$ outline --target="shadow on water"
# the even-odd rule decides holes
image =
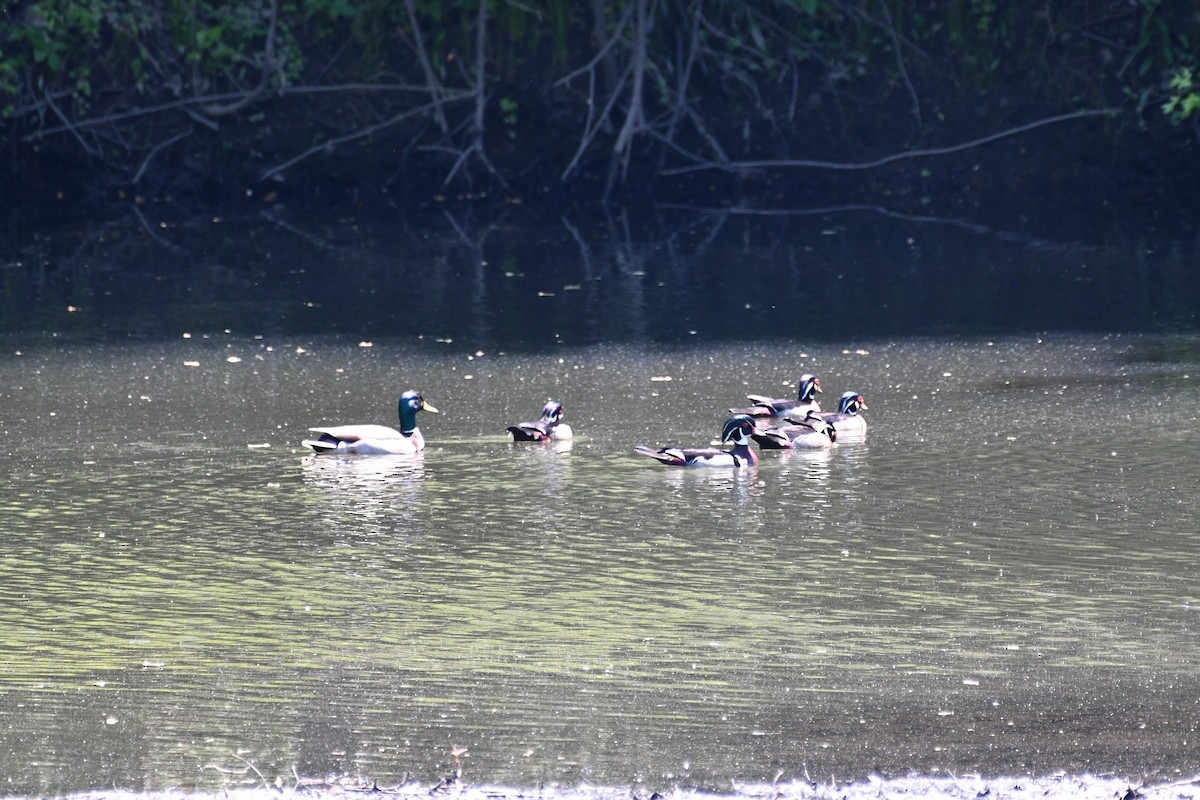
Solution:
[[[723,341],[797,337],[820,340],[899,335],[996,335],[1026,331],[1085,330],[1167,331],[1195,329],[1198,296],[1196,242],[1156,240],[1150,231],[1054,242],[1035,234],[992,229],[981,224],[891,215],[885,209],[854,206],[770,215],[743,209],[705,210],[663,209],[655,219],[635,221],[620,213],[604,219],[537,221],[516,210],[497,220],[479,221],[470,210],[431,212],[424,218],[313,217],[277,208],[261,215],[162,221],[151,231],[131,218],[18,240],[0,270],[0,331],[85,339],[109,336],[177,336],[184,330],[303,335],[329,332],[370,338],[419,336],[457,347],[517,350],[611,342]]]

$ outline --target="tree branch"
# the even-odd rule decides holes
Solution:
[[[604,108],[595,120],[595,124],[585,128],[575,155],[562,173],[562,179],[566,179],[573,171],[600,129],[607,125],[609,117],[619,97],[619,92],[614,91],[610,96]],[[630,76],[628,67],[618,80],[617,85],[618,90]],[[589,107],[588,122],[593,121],[593,110],[594,104],[589,96]]]
[[[630,161],[633,136],[642,131],[645,126],[645,120],[643,92],[646,72],[648,28],[647,0],[634,0],[636,15],[634,30],[633,54],[631,66],[632,78],[629,100],[625,120],[613,146],[614,162],[610,171],[609,184],[610,189],[617,164],[621,163],[622,179],[625,175]]]
[[[441,88],[426,51],[413,0],[404,0],[410,23],[413,29],[413,39],[412,46],[417,55],[419,64],[426,79],[431,97],[436,101],[441,101]],[[435,115],[438,125],[444,135],[448,130],[448,124],[440,104],[436,108]]]
[[[281,173],[287,169],[317,153],[329,150],[343,143],[365,137],[410,118],[424,113],[434,108],[439,103],[431,102],[426,104],[407,110],[379,123],[309,148],[291,159],[264,172],[260,176],[260,180],[265,180]]]

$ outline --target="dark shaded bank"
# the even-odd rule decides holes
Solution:
[[[413,782],[394,788],[290,779],[285,785],[254,788],[228,788],[219,794],[191,793],[182,791],[120,792],[90,792],[64,796],[69,800],[260,800],[283,797],[307,797],[319,800],[335,797],[411,800],[428,797],[470,800],[877,800],[881,798],[926,798],[930,800],[1151,800],[1192,800],[1200,796],[1200,776],[1150,784],[1115,776],[1058,775],[1050,777],[1013,776],[989,778],[974,776],[914,776],[892,779],[875,778],[852,783],[800,781],[783,781],[767,784],[734,784],[728,792],[707,792],[665,786],[658,792],[651,787],[515,787],[437,783],[431,786]]]
[[[1193,42],[1200,2],[1134,2],[1100,6],[1015,2],[1003,4],[940,0],[925,4],[821,0],[768,4],[729,0],[694,3],[627,0],[346,4],[327,0],[202,2],[179,7],[138,0],[116,7],[98,0],[39,0],[0,8],[0,194],[12,208],[41,208],[31,224],[44,224],[62,203],[83,219],[130,198],[177,204],[183,213],[260,197],[329,208],[395,207],[407,212],[450,196],[556,207],[642,208],[661,203],[770,208],[813,202],[886,203],[905,214],[1007,205],[1018,195],[1043,215],[1079,195],[1164,207],[1187,206],[1199,176],[1200,92]]]
[[[421,160],[397,166],[393,147],[349,153],[335,150],[296,169],[286,180],[260,180],[261,164],[253,160],[210,163],[195,160],[165,168],[155,185],[129,184],[105,176],[96,165],[52,154],[0,161],[0,217],[13,232],[99,221],[140,208],[152,216],[174,219],[259,213],[284,206],[311,218],[373,218],[473,208],[476,216],[500,217],[517,210],[535,218],[556,218],[566,212],[579,221],[627,213],[642,222],[655,220],[664,208],[693,208],[767,215],[827,207],[863,206],[902,216],[969,219],[984,227],[1039,231],[1044,236],[1094,223],[1098,212],[1111,216],[1114,228],[1148,225],[1182,234],[1195,230],[1194,188],[1200,180],[1195,144],[1171,130],[1113,123],[1102,119],[1076,119],[981,143],[971,137],[992,126],[956,126],[927,139],[928,148],[887,141],[882,132],[854,144],[827,138],[815,144],[811,158],[738,169],[697,168],[645,181],[655,163],[636,164],[627,183],[606,193],[604,171],[586,172],[571,182],[560,182],[554,173],[530,168],[496,181],[446,185],[438,166]],[[552,132],[531,139],[532,159]]]

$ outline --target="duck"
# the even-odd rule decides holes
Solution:
[[[438,414],[437,409],[425,401],[417,391],[409,390],[401,395],[398,404],[400,430],[377,424],[357,424],[309,428],[310,432],[319,434],[319,438],[303,440],[302,444],[311,448],[318,453],[398,455],[417,454],[425,449],[425,439],[416,424],[416,414],[419,410]]]
[[[823,393],[818,379],[814,374],[804,373],[800,378],[796,399],[772,398],[761,395],[746,395],[755,404],[748,408],[728,410],[733,414],[743,414],[754,417],[776,417],[783,416],[791,412],[798,414],[802,420],[805,413],[810,410],[820,412],[820,407],[815,398],[816,394]]]
[[[839,397],[838,412],[825,412],[817,414],[820,418],[834,427],[839,435],[864,435],[867,427],[866,420],[858,413],[868,408],[862,395],[856,391],[851,390],[844,393]]]
[[[751,437],[757,429],[753,417],[738,414],[728,419],[724,425],[721,436],[721,442],[732,442],[734,446],[731,450],[712,448],[693,448],[665,447],[658,450],[639,445],[635,447],[637,453],[656,459],[666,465],[686,467],[725,467],[742,468],[755,466],[758,462],[758,456],[750,446]]]
[[[827,422],[816,412],[810,410],[800,423],[757,430],[752,436],[762,449],[827,449],[833,446],[837,439],[837,432],[833,424]]]
[[[564,410],[562,403],[554,400],[549,400],[544,406],[540,420],[521,422],[507,428],[514,442],[535,441],[568,441],[573,439],[573,431],[569,425],[561,421]]]

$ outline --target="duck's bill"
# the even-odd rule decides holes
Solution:
[[[429,402],[422,401],[422,410],[427,412],[436,413],[440,413],[437,409],[428,403]]]

